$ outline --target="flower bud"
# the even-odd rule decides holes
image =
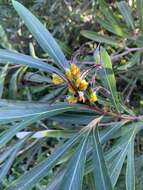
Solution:
[[[88,84],[86,80],[82,80],[81,78],[78,78],[75,83],[76,87],[81,91],[83,91],[87,89]]]
[[[96,92],[92,91],[91,95],[90,93],[89,101],[92,103],[96,102],[97,100]]]
[[[80,76],[80,70],[76,64],[71,64],[70,70],[72,75],[77,77]]]
[[[67,99],[68,103],[71,104],[76,104],[78,100],[77,97],[70,95],[72,96],[68,96]]]
[[[72,80],[73,78],[70,70],[68,68],[66,71],[66,75],[69,80]]]
[[[81,80],[81,81],[79,85],[79,90],[82,91],[86,90],[88,86],[88,84],[86,80]]]
[[[59,75],[55,74],[52,75],[52,80],[53,84],[58,85],[64,83],[64,81]]]

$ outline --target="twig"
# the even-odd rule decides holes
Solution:
[[[111,60],[113,61],[117,61],[118,60],[124,56],[132,52],[136,51],[143,52],[143,48],[126,48],[126,51],[123,52],[119,54],[111,56]]]
[[[143,52],[143,48],[126,48],[126,51],[123,52],[115,55],[111,56],[111,60],[114,62],[119,60],[124,56],[132,52],[139,51],[139,52]],[[95,61],[76,61],[80,64],[91,65],[95,64]]]
[[[31,148],[36,144],[38,143],[39,139],[37,139],[34,141],[28,146],[27,147],[20,151],[19,152],[17,155],[18,156],[22,154]]]
[[[138,77],[136,77],[132,84],[132,85],[125,99],[124,103],[129,102],[130,97],[132,92],[136,86],[137,78]]]

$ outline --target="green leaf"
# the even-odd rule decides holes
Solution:
[[[65,174],[63,178],[63,183],[61,185],[61,189],[64,190],[78,190],[82,189],[82,184],[84,172],[84,168],[86,157],[86,152],[88,139],[90,130],[89,130],[86,135],[81,142],[78,148],[68,163]]]
[[[9,41],[6,33],[1,24],[0,26],[0,47],[1,45],[3,49],[4,48],[11,50],[13,49],[12,46]],[[1,21],[1,23],[2,23],[2,22]]]
[[[127,154],[128,146],[127,144],[124,144],[124,146],[122,146],[122,150],[115,156],[110,161],[111,166],[110,164],[109,167],[110,176],[113,187],[116,185],[118,179],[121,172],[122,167],[125,160]]]
[[[72,54],[72,49],[65,43],[67,42],[63,42],[58,39],[56,39],[57,42],[60,46],[62,50],[66,55],[71,56]]]
[[[139,15],[140,27],[142,31],[143,29],[143,0],[136,0],[137,7],[138,17]]]
[[[124,18],[126,23],[129,28],[132,28],[133,31],[135,29],[134,25],[134,21],[132,16],[131,13],[130,7],[128,5],[125,1],[120,1],[122,2],[118,2],[117,5],[121,13]]]
[[[54,178],[50,185],[48,186],[47,190],[55,190],[55,189],[59,190],[61,188],[58,188],[60,185],[64,176],[66,176],[65,173],[65,172],[69,173],[67,172],[69,171],[64,168],[59,172],[58,173]],[[86,130],[86,134],[88,137],[88,134],[92,128],[93,126],[94,128],[97,124],[102,118],[103,117],[99,117],[95,119],[88,124],[83,130],[83,131]],[[78,151],[80,151],[80,147],[78,150],[74,155],[78,154],[77,156],[79,156],[78,152],[77,154]],[[82,144],[79,145],[82,146]],[[83,140],[84,142],[84,139]],[[67,162],[67,159],[66,160]],[[68,166],[69,168],[69,165]],[[63,181],[64,183],[64,180]]]
[[[102,133],[102,130],[100,133],[100,139],[101,143],[102,143],[106,142],[104,141],[108,139],[108,134],[110,137],[111,133],[117,132],[118,129],[122,126],[120,121],[119,123],[118,121],[118,123],[112,125],[112,127]],[[51,186],[48,186],[47,190],[55,190],[55,189],[59,190],[58,187],[59,187],[63,177],[65,170],[64,168],[64,172],[62,169],[62,172],[58,173],[56,178],[55,176],[54,179],[53,179],[51,184],[49,185]],[[118,153],[120,152],[125,144],[125,142],[122,146],[121,144],[120,147],[116,147],[114,151],[113,149],[111,153],[111,151],[105,156],[107,157],[105,157],[108,162],[109,162],[110,159],[114,158],[117,154]],[[89,163],[86,165],[85,172],[86,172],[85,175],[88,174],[88,173],[93,171],[93,165],[91,161],[91,156],[89,159],[89,156],[87,162]],[[109,154],[110,152],[110,156]],[[90,159],[90,163],[89,161]],[[113,128],[114,127],[116,128]]]
[[[125,124],[125,120],[123,123],[123,121],[121,122],[116,122],[109,127],[108,127],[104,129],[100,132],[100,140],[102,144],[106,142],[112,138],[113,138],[113,135]]]
[[[46,72],[51,73],[56,73],[61,76],[64,77],[64,76],[60,70],[44,62],[39,59],[32,58],[31,56],[25,55],[20,53],[16,53],[14,52],[1,49],[0,50],[0,60],[4,61],[8,61],[13,63],[15,64],[26,65],[33,68],[39,69]]]
[[[110,175],[113,187],[114,187],[117,182],[119,176],[124,162],[126,157],[128,153],[129,147],[131,142],[134,141],[135,136],[138,131],[139,131],[140,126],[142,126],[141,122],[137,122],[139,123],[135,123],[127,125],[126,127],[130,128],[130,130],[125,133],[124,134],[119,140],[116,145],[115,148],[116,150],[118,146],[120,148],[121,148],[120,152],[115,156],[114,155],[113,159],[109,159],[111,160],[108,162],[109,172],[110,170]],[[109,150],[109,154],[111,151],[112,150]]]
[[[83,36],[91,40],[102,43],[108,44],[119,47],[120,45],[120,43],[116,40],[115,39],[104,35],[105,36],[102,36],[98,34],[95,32],[86,30],[82,30],[81,33]]]
[[[66,113],[64,114],[52,117],[51,119],[55,120],[62,123],[77,124],[80,126],[81,125],[86,125],[94,119],[100,116],[98,115],[89,115],[88,113],[86,114],[82,113],[84,114],[78,113]],[[78,114],[80,114],[80,118],[79,116]]]
[[[100,145],[99,136],[98,129],[97,126],[95,130],[93,130],[92,140],[93,142],[93,158],[94,170],[95,182],[96,190],[111,190],[113,189],[112,186],[111,182],[106,165],[103,153],[101,143]]]
[[[48,79],[48,76],[43,76],[39,74],[38,74],[35,72],[36,73],[32,72],[27,72],[24,77],[25,80],[28,81],[39,83],[52,83],[52,81],[49,77]]]
[[[46,130],[38,131],[33,134],[33,131],[28,131],[20,132],[16,133],[17,138],[21,139],[30,134],[32,135],[31,138],[35,138],[39,139],[41,138],[48,137],[63,138],[69,138],[71,137],[76,133],[78,132],[75,130],[56,130],[48,129],[50,130]]]
[[[0,105],[1,110],[0,111],[0,123],[4,122],[7,123],[14,121],[19,121],[23,119],[30,119],[36,116],[40,119],[47,117],[51,117],[55,115],[57,115],[70,110],[74,110],[78,109],[74,107],[64,103],[62,103],[50,105],[39,104],[39,106],[35,104],[30,104],[29,102],[29,107],[27,104],[23,105],[20,103],[15,104],[11,105],[7,103],[7,105],[6,106],[2,106]],[[33,106],[33,107],[30,106],[34,105]]]
[[[13,151],[15,147],[14,146],[7,149],[7,150],[1,153],[0,158],[0,164],[2,164],[9,156],[9,154],[10,156]]]
[[[44,190],[60,190],[60,185],[64,176],[65,172],[65,169],[64,168],[56,174],[52,180],[50,184],[48,184],[47,188]]]
[[[13,138],[16,134],[18,132],[29,126],[31,124],[37,121],[38,119],[39,121],[39,116],[37,117],[37,116],[30,119],[25,120],[21,122],[15,126],[14,126],[7,130],[2,133],[0,137],[1,137],[0,140],[0,148],[2,147]]]
[[[12,76],[9,83],[9,98],[12,99],[16,99],[17,93],[17,89],[18,91],[17,87],[18,89],[17,81],[19,73],[21,72],[23,68],[22,67],[18,69]]]
[[[99,5],[100,11],[111,25],[115,24],[118,28],[120,28],[120,31],[121,29],[120,33],[122,33],[122,28],[119,27],[118,21],[119,22],[117,19],[117,16],[115,16],[113,11],[109,5],[109,3],[107,1],[103,0],[99,0],[99,3],[100,7]]]
[[[18,2],[14,0],[12,0],[13,5],[15,9],[19,15],[24,21],[26,25],[37,41],[43,50],[49,54],[55,61],[60,68],[65,70],[65,69],[69,67],[69,65],[63,53],[55,40],[49,32],[33,14],[21,4]]]
[[[52,89],[52,91],[48,93],[48,94],[43,97],[42,98],[40,101],[41,102],[46,102],[50,103],[55,102],[58,98],[60,96],[66,92],[67,90],[67,86],[64,85],[60,87],[55,89]]]
[[[84,189],[86,190],[87,188],[86,188],[88,184],[88,189],[89,190],[96,190],[94,178],[94,176],[93,172],[88,173],[85,177],[85,178],[87,185],[86,184]]]
[[[110,57],[106,51],[106,50],[102,48],[100,52],[101,59],[101,63],[103,67],[99,72],[99,74],[101,78],[102,84],[103,82],[104,87],[108,89],[111,95],[110,97],[109,97],[112,103],[118,112],[120,107],[119,104],[119,102],[117,90],[116,85],[116,80],[113,72],[112,65]]]
[[[133,67],[134,66],[135,66],[140,63],[140,52],[135,52],[137,53],[134,53],[130,59],[129,59],[127,64],[122,65],[117,68],[117,69],[123,71],[121,70],[126,70],[126,71]]]
[[[107,30],[113,33],[114,34],[121,36],[121,37],[126,36],[125,32],[124,34],[121,28],[118,24],[114,23],[104,20],[101,18],[97,16],[96,15],[96,19],[99,24]]]
[[[134,155],[134,138],[130,143],[128,148],[127,157],[127,162],[126,177],[126,189],[129,190],[135,190],[135,170]]]
[[[82,131],[71,138],[65,143],[61,146],[56,149],[49,157],[40,163],[35,167],[25,174],[12,184],[11,183],[10,189],[15,190],[19,189],[20,188],[22,190],[26,190],[31,188],[42,178],[47,175],[47,173],[51,168],[55,166],[58,161],[65,153],[68,150],[75,145],[80,138],[85,132],[86,131]]]
[[[15,145],[13,150],[11,154],[7,160],[5,162],[0,170],[0,182],[2,182],[2,181],[7,174],[16,156],[18,152],[23,144],[25,140],[25,138],[20,141]]]
[[[0,75],[0,98],[2,98],[4,86],[5,78],[7,74],[8,65],[5,65],[5,67],[3,67],[1,72]]]

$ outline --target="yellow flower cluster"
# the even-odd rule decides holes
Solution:
[[[93,103],[97,101],[97,97],[95,92],[91,89],[92,90],[88,90],[88,82],[84,79],[82,79],[79,67],[75,64],[71,64],[70,68],[66,70],[66,74],[65,72],[67,78],[71,83],[72,84],[69,88],[70,95],[69,95],[67,99],[70,104],[74,104],[78,102],[79,101],[85,102],[84,92],[87,90],[89,95],[88,94],[88,98],[89,102]],[[53,78],[52,80],[53,84],[58,85],[63,83],[64,82],[62,78],[56,74],[53,74]]]
[[[85,91],[87,89],[88,85],[87,81],[86,80],[81,78],[81,75],[79,67],[75,64],[71,64],[70,69],[67,69],[66,74],[67,78],[71,81],[75,88],[79,91]],[[73,89],[70,89],[70,93],[72,90]]]

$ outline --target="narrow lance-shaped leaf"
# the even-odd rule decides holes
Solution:
[[[17,82],[18,76],[21,71],[22,71],[23,67],[22,67],[18,69],[12,76],[9,83],[9,98],[12,99],[16,99],[18,87]]]
[[[108,2],[105,0],[99,0],[99,7],[102,14],[104,15],[108,22],[110,22],[110,24],[114,23],[115,24],[118,26],[118,22],[119,22],[118,18],[115,16],[113,11],[109,6]]]
[[[22,111],[21,112],[21,118],[16,116],[15,114],[16,114],[14,109],[10,111],[14,114],[11,118],[10,116],[9,118],[8,113],[7,111],[7,118],[4,119],[9,120],[6,122],[9,122],[14,119],[18,120],[23,119],[23,115],[24,116],[24,120],[19,123],[16,125],[8,129],[1,134],[0,143],[0,147],[4,146],[7,142],[9,142],[12,138],[13,137],[20,131],[24,129],[33,123],[34,123],[42,119],[51,117],[52,116],[56,115],[63,112],[71,109],[71,107],[67,107],[67,106],[65,107],[53,107],[53,109],[47,109],[47,111],[45,110],[42,111],[44,112],[40,112],[37,114],[33,113],[30,117],[30,115],[26,117],[22,114],[26,114],[24,112],[24,110],[20,110],[20,108],[18,112]],[[34,110],[33,111],[34,113]]]
[[[104,21],[105,19],[104,23],[105,23],[107,20],[108,24],[105,24],[102,25],[104,28],[105,26],[106,25],[106,28],[111,29],[108,31],[112,31],[110,32],[114,31],[117,35],[122,36],[124,35],[124,32],[121,24],[120,23],[119,19],[118,18],[114,13],[114,12],[109,5],[108,1],[103,0],[99,0],[99,8],[102,15],[104,15]],[[99,20],[97,15],[97,22],[99,21],[100,24],[103,21],[101,19],[101,22]]]
[[[0,45],[2,48],[13,49],[13,48],[10,42],[9,41],[6,33],[1,24],[0,26]],[[1,10],[2,10],[2,9],[1,8]],[[2,22],[1,23],[2,25]]]
[[[1,164],[10,156],[8,155],[12,155],[11,154],[15,148],[14,145],[13,147],[9,147],[8,149],[1,153],[0,158],[0,164]]]
[[[52,80],[47,76],[43,76],[39,74],[38,74],[35,72],[27,72],[24,77],[25,80],[28,81],[39,83],[52,83]]]
[[[121,151],[116,155],[117,156],[112,158],[114,159],[111,159],[108,163],[112,185],[115,186],[119,177],[123,164],[127,155],[128,151],[131,141],[133,141],[135,137],[136,134],[139,130],[142,125],[142,122],[137,122],[139,123],[135,123],[127,125],[129,129],[130,126],[132,128],[128,131],[126,133],[123,137],[120,138],[116,145],[117,145],[116,148],[119,147],[121,147]]]
[[[26,190],[32,188],[40,179],[44,177],[51,168],[55,166],[55,165],[58,161],[65,153],[68,150],[76,143],[85,132],[86,131],[82,131],[82,132],[77,134],[71,138],[64,144],[56,149],[49,157],[40,163],[35,167],[29,171],[29,172],[25,174],[17,180],[11,185],[10,189],[15,190],[19,189],[20,188],[22,190]]]
[[[75,107],[64,103],[56,103],[58,104],[49,105],[39,104],[39,108],[38,106],[33,104],[33,107],[26,105],[20,106],[19,104],[19,107],[13,104],[13,106],[0,106],[0,122],[7,122],[7,123],[11,121],[19,121],[23,119],[35,117],[34,116],[44,117],[43,116],[49,117],[53,117],[51,116],[57,115],[70,110],[74,110],[79,109]]]
[[[132,124],[126,125],[128,126],[127,129],[125,136],[122,137],[114,146],[114,148],[111,148],[108,153],[106,153],[105,157],[107,164],[108,162],[109,172],[111,177],[111,181],[113,185],[113,187],[115,186],[119,176],[121,172],[122,167],[126,157],[128,149],[128,146],[130,142],[130,138],[133,138],[136,133],[141,129],[142,129],[142,122],[138,122],[136,126],[134,124],[130,125]],[[58,179],[60,180],[56,181],[56,178],[53,182],[52,180],[51,188],[46,190],[54,190],[55,185],[57,188],[58,186],[61,182],[61,178],[62,178],[60,174],[59,173]],[[86,174],[87,174],[95,169],[94,168],[90,158],[90,163],[88,159],[88,165],[87,163],[86,168],[85,170]],[[131,129],[128,129],[129,128]]]
[[[134,30],[135,29],[134,24],[133,17],[132,17],[130,8],[126,2],[124,1],[120,1],[122,2],[118,2],[117,5],[120,11],[123,16],[128,27],[130,27]]]
[[[78,190],[82,189],[82,184],[84,172],[84,169],[86,157],[86,153],[87,145],[89,134],[91,130],[89,128],[89,130],[86,135],[81,142],[78,148],[68,163],[65,174],[63,178],[63,183],[61,183],[61,190]]]
[[[59,67],[65,70],[65,69],[69,67],[69,65],[63,53],[55,40],[49,32],[37,18],[27,9],[21,4],[18,2],[14,0],[12,2],[15,9],[18,13],[19,15],[24,21],[26,25],[37,41],[43,50],[49,54],[55,61]]]
[[[50,73],[56,73],[62,77],[64,78],[64,76],[60,70],[51,65],[48,65],[50,64],[44,62],[39,59],[32,58],[31,56],[26,55],[19,53],[17,53],[10,51],[2,49],[0,49],[0,60],[3,61],[7,61],[11,62],[15,64],[24,65],[28,65],[26,66],[34,68]]]
[[[22,121],[18,124],[17,125],[10,128],[5,131],[1,134],[0,143],[0,148],[2,147],[13,138],[18,131],[22,130],[27,127],[31,124],[37,121],[39,118],[38,116],[35,117],[33,117],[29,119]]]
[[[128,149],[127,158],[127,162],[126,177],[126,189],[129,190],[135,190],[135,170],[134,155],[134,138],[130,143]]]
[[[0,74],[0,99],[2,97],[3,93],[4,86],[5,78],[7,73],[8,65],[5,65],[5,68],[4,66]]]
[[[92,139],[93,145],[93,156],[94,172],[95,182],[96,190],[111,190],[113,189],[112,186],[111,182],[106,165],[102,149],[102,147],[99,140],[99,134],[97,126],[96,126],[95,130],[93,129]]]
[[[56,190],[54,189],[59,190],[60,190],[60,185],[62,182],[62,180],[64,176],[65,172],[65,168],[61,168],[63,169],[59,171],[52,179],[50,183],[50,185],[49,183],[45,190]]]
[[[48,137],[63,138],[67,138],[71,137],[76,133],[78,132],[75,130],[57,130],[47,129],[49,130],[44,130],[36,132],[33,134],[33,131],[25,131],[16,133],[16,137],[20,139],[25,138],[23,137],[27,137],[26,136],[31,134],[32,135],[31,138],[35,138],[39,139],[41,138]]]
[[[143,0],[136,0],[137,6],[137,10],[140,22],[140,27],[142,31],[143,29]]]
[[[121,172],[121,170],[123,166],[123,164],[125,160],[127,154],[127,150],[128,148],[127,144],[123,144],[125,145],[121,147],[122,149],[120,152],[113,156],[115,157],[111,158],[108,167],[109,165],[109,171],[111,180],[113,187],[116,185],[118,179]],[[111,166],[110,164],[111,162]]]
[[[99,24],[107,30],[113,33],[114,34],[121,36],[125,36],[126,35],[122,32],[121,27],[120,27],[115,23],[110,22],[105,20],[106,19],[102,19],[101,17],[96,16],[96,19]]]
[[[84,154],[82,159],[82,156],[79,154],[84,152],[83,148],[87,148],[82,145],[86,146],[87,145],[87,141],[85,144],[82,143],[84,142],[88,140],[88,136],[92,128],[92,127],[96,126],[99,121],[100,121],[102,117],[98,117],[90,122],[83,130],[86,130],[87,134],[86,134],[84,139],[83,140],[83,141],[79,146],[78,150],[75,153],[71,159],[69,164],[67,165],[69,166],[65,169],[63,168],[61,172],[59,172],[52,182],[48,187],[47,190],[56,190],[54,189],[61,190],[62,187],[62,190],[63,190],[63,186],[65,185],[65,188],[69,188],[69,184],[73,184],[70,187],[74,189],[75,187],[76,189],[75,182],[76,184],[75,180],[77,179],[77,175],[81,177],[79,178],[82,179],[81,170],[83,170],[84,163],[82,166],[78,161],[75,165],[75,160],[79,161],[78,160],[79,157],[80,161],[84,161],[85,163],[85,156]],[[73,172],[74,171],[78,173],[70,172],[69,174],[69,168],[73,168]],[[80,180],[78,184],[78,187],[82,186],[81,185],[81,181],[83,180]],[[68,182],[67,179],[67,175],[72,176],[68,178]],[[65,182],[66,181],[67,181],[66,185],[64,184]],[[71,182],[71,178],[73,177],[73,179]],[[62,183],[63,185],[59,185]],[[78,169],[79,167],[79,171]],[[63,178],[64,176],[64,180]]]
[[[100,134],[99,132],[101,144],[104,144],[105,143],[113,137],[115,133],[118,133],[116,132],[120,130],[119,129],[127,122],[123,121],[125,122],[121,121],[123,122],[116,122],[109,127],[105,128],[106,129],[101,130]]]
[[[25,138],[20,141],[15,145],[13,150],[9,157],[5,162],[0,170],[0,182],[2,182],[2,181],[7,174],[15,158],[17,154],[24,142],[26,138]]]
[[[55,102],[56,99],[58,99],[58,97],[65,93],[67,89],[67,86],[65,85],[63,86],[62,86],[58,88],[54,89],[46,95],[41,98],[40,102],[46,102],[51,103]]]
[[[101,143],[105,143],[106,141],[106,140],[110,139],[110,135],[113,134],[119,130],[119,128],[123,125],[124,121],[122,124],[122,122],[118,122],[118,123],[112,125],[110,129],[109,127],[109,129],[102,132],[102,130],[100,134],[100,139]],[[55,190],[55,189],[59,190],[58,186],[59,187],[60,185],[58,184],[61,184],[62,179],[65,173],[65,169],[63,169],[62,172],[58,173],[56,178],[55,176],[51,183],[48,187],[47,190]],[[111,152],[112,155],[109,155],[108,153],[107,158],[106,160],[110,159],[112,157],[110,156],[114,157],[117,153],[121,151],[121,150],[124,145],[122,145],[118,151],[117,147],[114,152]],[[92,165],[88,164],[87,163],[85,170],[86,174],[92,171],[93,171],[93,163]],[[94,188],[92,189],[93,186],[90,188],[93,190]],[[96,184],[92,184],[94,185]],[[91,161],[90,162],[91,164]]]
[[[108,89],[111,95],[110,97],[109,97],[116,110],[119,111],[119,102],[117,90],[116,85],[116,80],[113,72],[112,65],[110,57],[106,51],[106,50],[102,48],[100,52],[101,59],[101,63],[103,67],[99,72],[99,74],[102,80],[102,82],[104,86],[104,87]]]
[[[96,32],[85,30],[83,30],[82,32],[81,30],[81,34],[87,38],[94,41],[102,43],[109,44],[114,46],[118,46],[116,47],[120,46],[120,43],[116,40],[113,38],[107,36],[103,36],[96,33]]]
[[[93,172],[88,173],[85,177],[85,181],[86,180],[85,184],[88,184],[88,190],[96,190],[95,183],[94,176]],[[85,188],[85,190],[86,190],[86,189]]]

